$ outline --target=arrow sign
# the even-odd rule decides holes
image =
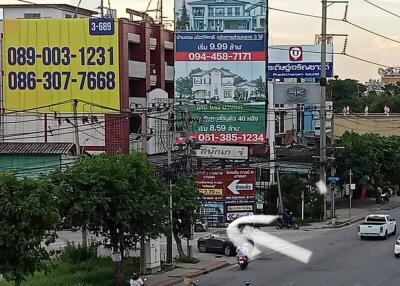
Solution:
[[[227,186],[228,190],[230,190],[233,194],[240,195],[240,192],[238,191],[249,191],[253,190],[253,184],[251,183],[247,183],[239,184],[240,180],[234,180]]]

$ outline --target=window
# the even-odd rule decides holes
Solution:
[[[204,84],[211,84],[211,78],[205,78],[204,80]]]
[[[65,18],[72,18],[72,15],[69,14],[65,14]]]
[[[216,8],[216,16],[224,16],[224,8]]]
[[[215,15],[214,12],[214,8],[209,8],[209,16],[214,16]]]
[[[215,88],[214,91],[214,96],[218,96],[218,88]]]
[[[202,83],[202,79],[200,78],[194,78],[194,84],[197,85],[201,85]]]
[[[204,8],[193,8],[193,14],[195,17],[204,16]]]
[[[235,15],[238,16],[240,15],[240,7],[235,7]]]
[[[39,19],[41,18],[41,14],[39,13],[25,13],[24,16],[25,19]]]
[[[275,112],[275,133],[284,133],[284,126],[285,112],[283,111],[278,111],[280,112]]]
[[[233,14],[233,12],[232,7],[228,7],[227,10],[227,14],[228,16],[232,16]]]
[[[225,90],[224,93],[224,98],[231,98],[232,96],[232,91],[228,90]]]

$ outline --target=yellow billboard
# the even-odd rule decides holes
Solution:
[[[4,85],[5,105],[6,111],[13,111],[36,110],[40,112],[54,112],[69,113],[73,112],[73,100],[78,99],[78,112],[112,113],[120,109],[118,22],[113,19],[87,18],[85,19],[42,19],[36,20],[28,19],[4,20]]]

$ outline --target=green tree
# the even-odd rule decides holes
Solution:
[[[36,272],[45,268],[45,261],[50,258],[51,253],[44,248],[54,241],[56,237],[56,226],[60,218],[58,213],[56,192],[54,186],[44,179],[34,179],[30,178],[18,179],[15,174],[9,173],[0,173],[0,208],[1,212],[0,219],[0,271],[4,276],[6,280],[14,281],[15,285],[21,285],[27,276],[32,275]]]
[[[91,157],[83,157],[77,164],[70,168],[63,174],[67,187],[62,188],[62,196],[66,197],[63,203],[70,209],[64,212],[72,217],[71,221],[80,223],[85,222],[90,232],[103,238],[102,244],[116,253],[120,253],[122,258],[121,262],[116,263],[116,275],[117,285],[123,285],[124,270],[123,266],[127,250],[137,250],[140,242],[142,248],[145,240],[158,237],[165,231],[168,215],[165,185],[159,182],[145,155],[141,153],[133,153],[129,155],[118,154],[114,155],[103,154]],[[144,262],[142,256],[142,267]]]
[[[176,24],[176,30],[179,31],[187,31],[189,27],[189,17],[186,6],[186,1],[184,0],[182,4],[181,15],[180,19],[179,17]]]
[[[239,76],[235,76],[234,81],[234,86],[236,86],[241,83],[244,82],[246,82],[246,79],[242,78],[244,77]]]
[[[200,207],[201,203],[201,195],[193,182],[192,178],[185,177],[181,176],[183,177],[179,177],[173,189],[172,195],[173,205],[173,235],[176,242],[177,246],[178,253],[181,258],[185,257],[181,239],[182,237],[188,239],[191,235],[191,228],[193,224],[197,217],[198,211]]]
[[[261,75],[259,78],[253,81],[256,85],[256,91],[258,96],[265,96],[265,83],[262,78]]]
[[[182,78],[178,78],[176,81],[176,89],[175,89],[177,94],[181,99],[186,98],[190,98],[192,95],[193,79],[189,77],[186,77]]]

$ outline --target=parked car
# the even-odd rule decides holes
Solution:
[[[400,237],[398,237],[395,243],[394,251],[394,255],[398,258],[400,257]]]
[[[358,226],[358,232],[360,239],[364,239],[366,237],[378,237],[382,238],[387,239],[388,236],[392,234],[396,234],[397,228],[395,219],[388,215],[380,214],[371,214],[366,217],[363,223]]]
[[[221,232],[216,232],[208,236],[202,237],[198,239],[197,243],[199,251],[203,253],[208,252],[218,253],[222,253],[226,255],[227,256],[231,256],[236,254],[236,248],[232,242],[229,239],[225,231],[219,231]]]
[[[196,232],[200,232],[207,231],[208,229],[208,225],[207,221],[197,220],[195,223],[194,227],[194,231]]]

